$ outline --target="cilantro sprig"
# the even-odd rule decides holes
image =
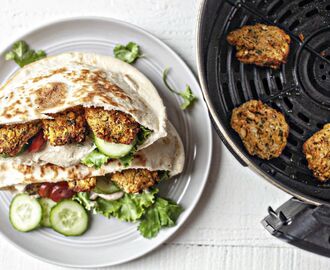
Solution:
[[[140,51],[139,45],[133,42],[130,42],[126,45],[122,45],[120,44],[116,45],[113,51],[115,58],[119,59],[130,64],[135,62],[136,60],[142,56],[141,52]]]
[[[5,58],[7,61],[12,60],[16,62],[20,67],[24,67],[26,65],[36,61],[45,57],[46,57],[46,55],[45,51],[41,50],[36,51],[30,48],[28,44],[24,41],[22,40],[14,43],[10,51],[9,51],[5,54]]]
[[[134,146],[130,153],[129,153],[125,156],[119,159],[120,162],[126,167],[130,166],[134,158],[134,155],[137,150],[138,146],[142,145],[147,139],[151,134],[152,132],[151,130],[141,125],[140,128],[141,128],[140,132],[137,135],[136,141]]]
[[[191,89],[189,85],[186,85],[186,87],[184,91],[180,92],[177,91],[172,88],[169,84],[167,80],[167,77],[170,69],[168,68],[166,68],[163,72],[163,81],[168,90],[177,95],[182,97],[184,101],[183,102],[180,106],[181,109],[184,110],[191,106],[197,99],[197,97],[193,94]]]

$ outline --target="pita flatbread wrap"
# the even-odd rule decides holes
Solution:
[[[0,125],[31,122],[40,119],[51,119],[50,114],[57,113],[76,106],[91,107],[101,107],[107,110],[116,110],[124,112],[130,115],[140,124],[153,131],[147,139],[138,149],[143,149],[160,138],[166,136],[166,114],[164,105],[155,87],[143,74],[131,65],[110,56],[99,55],[93,53],[71,52],[45,58],[30,64],[17,71],[0,89]]]
[[[52,119],[53,115],[78,106],[85,108],[97,107],[107,111],[113,110],[126,113],[142,126],[152,132],[141,144],[136,145],[134,157],[129,167],[117,159],[110,159],[100,167],[82,165],[81,160],[96,149],[93,136],[87,136],[83,142],[54,146],[47,142],[40,151],[32,152],[26,151],[14,157],[0,157],[0,188],[3,189],[11,186],[34,183],[78,180],[94,176],[99,176],[128,169],[137,169],[141,168],[153,171],[160,170],[169,172],[170,176],[176,175],[182,171],[185,159],[183,146],[180,138],[174,127],[167,120],[165,108],[157,91],[150,81],[134,67],[112,57],[92,53],[72,52],[49,57],[30,64],[19,70],[0,88],[0,126],[28,123],[45,119]]]

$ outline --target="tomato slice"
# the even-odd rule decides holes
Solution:
[[[47,198],[49,197],[52,190],[55,185],[56,184],[52,183],[44,182],[46,183],[42,183],[38,191],[39,195],[42,197]]]
[[[58,202],[62,200],[63,199],[67,199],[72,197],[75,193],[74,191],[68,188],[68,183],[65,181],[57,183],[56,183],[54,187],[52,189],[50,193],[49,198],[56,202]]]
[[[34,153],[39,151],[45,143],[46,141],[43,136],[43,132],[41,131],[40,131],[33,140],[30,146],[29,146],[27,151],[31,153]]]

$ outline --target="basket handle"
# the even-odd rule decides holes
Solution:
[[[262,220],[262,225],[274,236],[288,243],[305,250],[325,256],[330,257],[330,207],[322,205],[318,206],[312,205],[301,201],[295,198],[292,198],[276,209],[276,211],[269,207],[268,210],[269,215]]]

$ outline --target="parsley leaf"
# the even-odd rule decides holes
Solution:
[[[139,133],[137,135],[136,142],[134,146],[130,152],[125,156],[119,159],[119,160],[125,168],[131,165],[133,158],[134,160],[134,155],[137,150],[137,148],[138,146],[143,144],[148,137],[149,137],[152,132],[151,130],[141,125]]]
[[[81,159],[81,163],[89,167],[94,167],[98,169],[99,168],[108,161],[109,157],[100,152],[96,149],[97,150],[94,150],[90,153]]]
[[[157,235],[161,228],[174,226],[180,214],[182,213],[183,209],[180,205],[170,200],[157,197],[155,203],[151,207],[147,209],[141,220],[140,224],[138,229],[143,237],[147,238],[151,238]]]
[[[135,62],[137,59],[141,57],[140,49],[138,45],[137,44],[133,42],[129,42],[126,46],[124,45],[119,45],[121,44],[116,45],[113,51],[115,57],[121,60],[130,64]]]
[[[158,171],[159,178],[160,178],[159,182],[165,181],[169,179],[170,177],[169,171]]]
[[[32,49],[30,49],[29,45],[24,41],[21,40],[14,43],[11,50],[10,51],[6,53],[5,58],[8,62],[8,60],[12,60],[16,62],[20,67],[24,67],[26,65],[36,61],[45,57],[46,57],[46,53],[42,50],[36,51]]]
[[[146,139],[151,135],[152,132],[153,131],[141,125],[140,126],[140,131],[137,136],[138,140],[137,144],[139,145],[143,144]]]
[[[166,68],[163,72],[163,81],[165,85],[169,90],[170,91],[182,97],[184,101],[180,106],[183,111],[193,104],[197,99],[197,97],[193,94],[191,89],[189,85],[186,85],[186,89],[184,91],[180,92],[179,92],[175,90],[169,85],[167,81],[167,77],[169,72],[169,68]]]

